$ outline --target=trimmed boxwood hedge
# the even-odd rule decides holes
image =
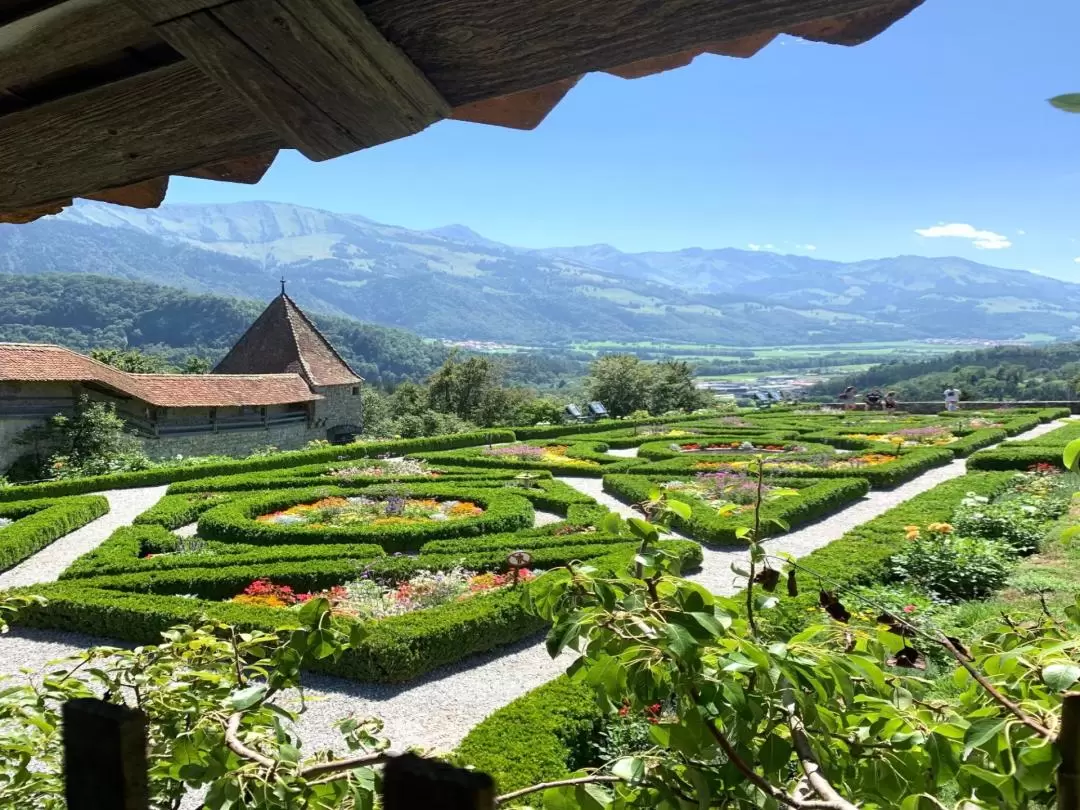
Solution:
[[[840,469],[818,468],[807,470],[783,470],[765,465],[766,475],[770,477],[797,478],[864,478],[874,489],[890,489],[916,477],[931,468],[949,463],[953,458],[953,453],[943,448],[928,449],[913,449],[903,451],[896,461],[854,469]],[[621,466],[610,469],[608,474],[649,475],[675,475],[710,471],[706,469],[697,469],[696,465],[710,459],[691,457],[674,459],[643,466]],[[711,459],[715,461],[728,461],[736,459],[729,457]],[[792,454],[789,458],[793,461],[799,461],[800,455]]]
[[[167,529],[176,529],[195,522],[200,515],[212,508],[234,499],[238,496],[233,493],[194,492],[181,494],[167,494],[151,507],[132,520],[134,524],[152,524],[159,525]]]
[[[168,484],[176,481],[247,472],[278,469],[324,462],[373,457],[389,453],[402,454],[424,450],[440,450],[514,441],[514,434],[507,430],[488,430],[476,432],[410,439],[357,443],[309,450],[289,451],[251,458],[185,466],[161,466],[145,470],[0,488],[0,501],[7,501],[67,495],[107,490]]]
[[[955,442],[943,447],[948,450],[957,458],[964,458],[978,450],[1004,441],[1009,435],[1005,429],[985,428],[976,430],[962,436]]]
[[[589,436],[588,441],[601,441],[613,449],[625,449],[637,447],[647,443],[660,441],[677,442],[693,441],[696,437],[706,437],[719,435],[752,441],[762,436],[779,439],[794,439],[800,435],[796,430],[781,431],[762,427],[731,427],[715,424],[687,423],[667,426],[674,430],[683,431],[682,435],[667,436],[660,434],[641,433],[636,428],[627,428],[598,433]],[[571,435],[556,438],[567,443],[581,442],[581,438]]]
[[[68,580],[33,588],[48,598],[48,605],[33,607],[19,614],[19,624],[87,632],[140,643],[155,642],[163,629],[207,615],[244,629],[285,627],[296,617],[290,611],[172,595],[192,591],[200,597],[229,598],[257,577],[267,577],[297,588],[323,588],[344,580],[341,559],[272,565],[215,567]],[[336,661],[318,662],[318,670],[363,681],[402,682],[475,653],[521,639],[542,628],[543,622],[523,609],[519,593],[509,588],[421,611],[365,623],[369,633],[363,643]],[[567,545],[561,552],[555,548],[537,549],[534,558],[564,561],[594,554],[593,565],[605,571],[629,565],[637,546],[621,543],[607,547]],[[461,554],[374,558],[367,564],[376,574],[407,575],[421,567],[432,568],[459,563]],[[663,545],[681,558],[686,569],[701,564],[701,549],[695,542],[664,541]],[[485,552],[492,563],[501,558],[505,562],[504,549]],[[352,620],[342,617],[336,620],[346,625]]]
[[[436,468],[440,473],[437,477],[423,476],[359,476],[348,478],[335,477],[328,474],[329,469],[340,466],[340,462],[335,462],[274,471],[267,471],[225,476],[215,476],[179,482],[169,485],[168,494],[211,492],[236,492],[283,489],[292,487],[333,486],[364,486],[392,482],[399,483],[428,483],[448,481],[490,479],[494,481],[514,478],[521,471],[455,467],[441,465]]]
[[[109,511],[109,502],[102,496],[82,496],[50,500],[40,500],[25,502],[12,502],[0,504],[0,516],[15,521],[0,529],[0,571],[7,570],[31,556],[54,541],[104,515]]]
[[[508,489],[469,487],[468,482],[439,484],[390,485],[360,489],[335,487],[320,487],[312,489],[292,489],[254,494],[236,498],[203,513],[198,522],[198,535],[206,539],[258,545],[377,542],[388,551],[413,551],[429,540],[532,527],[535,513],[529,500]],[[485,510],[481,515],[452,521],[405,524],[326,526],[286,525],[257,521],[258,516],[328,497],[364,495],[384,498],[388,494],[474,501]]]
[[[587,764],[592,743],[604,717],[591,687],[562,675],[499,709],[472,729],[454,752],[462,762],[492,776],[500,793],[509,792],[535,784],[567,778],[579,764]]]
[[[758,446],[783,446],[788,453],[815,453],[832,452],[833,448],[824,444],[816,444],[805,441],[786,438],[773,434],[754,437],[747,436],[715,435],[691,437],[681,440],[671,440],[655,441],[641,444],[638,453],[639,460],[660,461],[671,459],[692,458],[699,460],[737,460],[751,458],[756,454],[749,452],[734,452],[726,454],[722,452],[698,453],[691,454],[673,449],[672,445],[695,443],[705,446],[712,444],[727,444],[747,441]],[[766,457],[776,457],[765,452]]]
[[[1062,448],[1071,441],[1080,438],[1080,419],[1070,421],[1040,436],[1023,442],[1010,442],[1007,446],[1023,445],[1027,446],[1048,445]]]
[[[1019,444],[1004,444],[996,448],[981,451],[969,457],[967,464],[968,470],[1026,470],[1034,464],[1047,463],[1062,469],[1062,446],[1029,445]]]
[[[780,528],[767,520],[774,517],[783,519],[793,528],[831,514],[865,495],[869,488],[867,482],[860,478],[846,478],[823,480],[800,478],[796,479],[770,479],[770,485],[797,488],[800,497],[786,498],[770,502],[763,506],[763,537],[781,533]],[[727,545],[746,543],[736,537],[736,529],[747,522],[746,515],[719,516],[716,510],[697,498],[677,491],[671,491],[669,496],[691,505],[692,511],[688,521],[675,516],[672,524],[673,528],[699,541]],[[652,477],[637,475],[608,475],[603,482],[605,491],[628,503],[637,503],[647,499],[650,491],[660,482],[671,480],[670,476]]]

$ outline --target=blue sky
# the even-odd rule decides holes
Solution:
[[[751,60],[704,56],[689,67],[630,82],[602,74],[586,77],[535,131],[523,132],[456,122],[443,122],[411,138],[319,164],[285,152],[256,187],[174,178],[168,202],[218,202],[265,199],[362,214],[381,221],[422,229],[460,222],[495,240],[531,247],[607,242],[627,251],[672,250],[690,246],[758,248],[847,260],[902,254],[951,255],[1080,281],[1080,117],[1053,110],[1044,99],[1061,92],[1080,92],[1080,63],[1075,56],[1080,4],[1072,0],[926,0],[925,5],[869,44],[847,49],[780,37]]]

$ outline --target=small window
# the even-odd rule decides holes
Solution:
[[[352,396],[356,396],[360,394],[360,387],[358,386],[353,386],[352,389]]]

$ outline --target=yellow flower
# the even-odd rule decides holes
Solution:
[[[927,529],[933,532],[944,534],[949,534],[953,532],[954,528],[951,524],[943,522],[928,523]]]
[[[904,527],[906,532],[906,539],[910,541],[918,538],[920,534],[920,527],[916,525],[909,525]]]

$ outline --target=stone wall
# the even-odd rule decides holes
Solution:
[[[148,457],[155,459],[166,459],[181,455],[185,456],[224,455],[240,457],[247,456],[253,448],[270,445],[282,450],[300,449],[311,439],[325,438],[324,431],[310,430],[305,422],[276,427],[214,432],[203,432],[177,436],[166,435],[160,438],[146,438],[141,440],[144,451]]]
[[[359,384],[340,386],[324,386],[313,389],[325,398],[315,403],[313,429],[321,432],[320,438],[327,438],[327,431],[342,425],[362,426],[363,420],[361,389]]]
[[[16,445],[14,441],[26,428],[42,424],[43,420],[39,418],[0,418],[0,475],[19,457],[29,452],[30,448]]]

